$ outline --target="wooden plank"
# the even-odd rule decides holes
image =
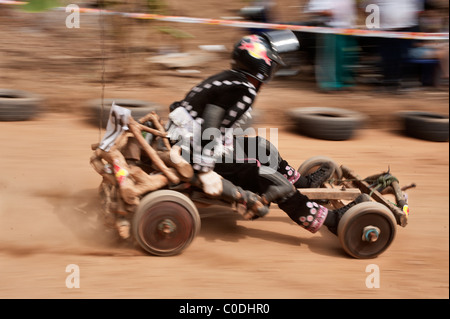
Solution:
[[[341,168],[343,173],[343,177],[352,180],[352,183],[361,190],[362,193],[371,194],[371,197],[376,201],[386,206],[394,215],[396,219],[398,225],[405,227],[407,224],[407,217],[405,213],[401,209],[390,202],[383,197],[381,193],[376,190],[372,189],[367,182],[366,182],[356,174],[355,174],[348,168],[342,165]]]
[[[302,194],[308,197],[310,199],[319,200],[353,200],[362,193],[358,188],[346,188],[342,189],[332,188],[299,188],[298,191]]]

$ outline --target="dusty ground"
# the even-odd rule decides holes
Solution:
[[[448,91],[425,90],[409,92],[401,96],[379,95],[370,88],[358,86],[357,92],[325,95],[316,92],[314,85],[301,76],[275,79],[259,96],[256,106],[263,112],[259,123],[260,127],[278,127],[278,142],[281,153],[295,168],[312,155],[326,155],[351,168],[363,177],[384,171],[389,167],[402,185],[416,183],[417,187],[408,191],[411,213],[408,226],[398,228],[397,238],[386,252],[375,260],[356,260],[344,255],[337,239],[326,230],[312,235],[293,223],[275,206],[267,217],[253,222],[244,221],[239,215],[227,212],[203,219],[201,232],[190,247],[179,256],[166,258],[148,256],[137,250],[107,245],[90,227],[96,210],[97,188],[100,178],[89,165],[90,145],[100,139],[101,131],[86,122],[84,113],[87,100],[101,97],[100,73],[101,63],[97,34],[54,28],[50,18],[32,22],[22,14],[9,12],[14,18],[0,16],[0,87],[30,90],[44,97],[41,115],[31,121],[0,123],[0,144],[2,148],[0,159],[0,298],[273,298],[291,299],[314,298],[449,298],[449,160],[448,143],[435,143],[405,137],[398,133],[392,114],[398,110],[410,109],[435,111],[448,114]],[[218,55],[195,77],[180,77],[177,73],[141,62],[154,51],[130,50],[124,59],[133,63],[139,60],[142,68],[130,67],[122,78],[116,75],[121,56],[110,56],[106,63],[107,77],[105,97],[144,99],[167,106],[203,77],[227,65]],[[277,116],[283,110],[302,106],[329,106],[356,109],[371,117],[366,125],[351,141],[333,142],[313,139],[292,133],[289,119]],[[77,264],[80,270],[80,289],[66,288],[66,266]],[[366,266],[376,264],[380,271],[380,288],[366,288]],[[217,44],[211,34],[202,44]],[[95,20],[89,26],[95,30]]]

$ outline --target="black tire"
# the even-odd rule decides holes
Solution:
[[[326,156],[315,156],[306,160],[299,166],[298,171],[301,175],[307,175],[313,172],[318,169],[321,165],[322,164],[326,162],[330,162],[334,169],[332,179],[337,180],[337,181],[341,180],[343,175],[342,170],[338,164],[333,160],[330,158]]]
[[[137,208],[132,221],[132,230],[133,236],[141,247],[150,254],[158,256],[171,256],[179,254],[190,245],[200,230],[201,222],[197,208],[189,198],[183,194],[172,190],[158,190],[147,195],[143,198]]]
[[[346,140],[350,139],[354,136],[357,129],[361,128],[366,118],[364,115],[358,112],[338,108],[318,107],[312,107],[308,108],[299,108],[288,111],[288,116],[292,118],[296,126],[296,131],[300,134],[319,139],[338,141]]]
[[[97,126],[102,125],[102,129],[106,127],[109,117],[110,110],[113,102],[117,105],[129,109],[131,112],[131,116],[136,120],[153,111],[158,113],[161,109],[160,105],[150,102],[137,100],[123,99],[104,99],[102,108],[102,99],[96,99],[88,102],[89,119],[88,120],[91,124]]]
[[[403,132],[408,136],[420,139],[437,142],[449,142],[449,115],[441,115],[436,113],[416,111],[403,111],[396,114],[401,120]]]
[[[396,221],[394,216],[390,210],[385,206],[376,202],[363,202],[352,207],[344,214],[339,223],[338,228],[338,236],[341,244],[346,253],[355,258],[362,259],[369,259],[377,257],[387,249],[394,240],[396,233]],[[372,242],[364,238],[364,229],[367,227],[376,227],[379,232],[376,240]]]
[[[0,89],[0,121],[22,121],[29,120],[37,116],[41,102],[41,98],[36,95],[29,92],[18,90]]]

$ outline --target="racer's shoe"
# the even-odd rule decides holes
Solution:
[[[352,207],[360,203],[365,202],[371,201],[371,197],[367,194],[362,193],[364,194],[359,195],[355,200],[344,206],[338,209],[333,210],[329,210],[328,213],[327,218],[324,224],[327,226],[330,231],[336,235],[337,235],[337,231],[339,223],[344,214]]]
[[[329,179],[332,175],[334,171],[334,169],[330,162],[325,162],[314,172],[305,176],[308,182],[307,181],[308,188],[317,188],[319,187]]]

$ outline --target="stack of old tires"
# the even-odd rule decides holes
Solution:
[[[361,128],[366,120],[366,116],[358,112],[344,109],[327,107],[307,107],[303,108],[298,108],[288,111],[288,115],[293,121],[295,125],[295,131],[303,135],[319,139],[338,141],[347,140],[352,138],[356,135],[357,130]]]
[[[402,126],[402,130],[405,135],[415,138],[420,139],[437,142],[445,142],[449,141],[449,115],[443,115],[431,112],[417,111],[401,111],[396,114]]]
[[[9,89],[0,89],[0,121],[23,121],[32,119],[36,117],[39,113],[42,101],[40,97],[35,94],[26,91]]]
[[[362,128],[368,117],[359,112],[339,108],[323,107],[305,107],[303,108],[298,108],[287,111],[288,117],[292,119],[296,132],[309,137],[326,140],[339,141],[348,140],[356,136],[358,130]],[[445,142],[449,141],[449,116],[430,112],[418,111],[402,111],[394,114],[395,120],[399,123],[402,134],[414,138],[437,142]]]

